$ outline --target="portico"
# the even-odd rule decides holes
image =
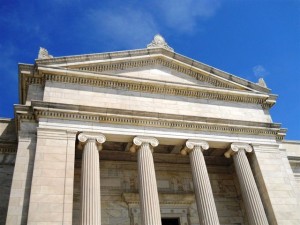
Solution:
[[[141,207],[140,218],[145,218],[146,222],[142,222],[142,224],[155,224],[154,220],[148,223],[146,219],[153,219],[154,210],[161,209],[155,213],[159,214],[156,221],[159,225],[161,216],[160,210],[164,211],[167,210],[160,206],[158,196],[162,198],[170,198],[171,194],[161,193],[157,190],[160,185],[156,185],[155,168],[154,164],[151,166],[151,159],[156,152],[156,156],[154,160],[159,164],[166,162],[170,163],[174,160],[179,164],[189,166],[193,176],[193,184],[195,197],[190,198],[188,204],[196,203],[198,214],[197,216],[201,224],[219,223],[214,199],[206,165],[205,159],[206,156],[209,167],[216,166],[221,168],[229,166],[232,162],[223,155],[227,149],[232,152],[232,144],[224,142],[207,141],[196,139],[191,139],[185,140],[181,138],[175,139],[165,137],[161,137],[161,134],[155,137],[149,137],[139,136],[133,137],[129,135],[110,134],[103,128],[105,135],[96,131],[90,132],[83,132],[78,135],[78,144],[76,148],[81,156],[77,159],[82,163],[81,170],[81,182],[80,187],[81,197],[80,204],[81,218],[87,218],[87,221],[93,221],[91,217],[96,216],[96,220],[101,221],[101,201],[99,196],[103,194],[100,190],[96,191],[97,183],[107,182],[107,179],[97,181],[97,171],[101,174],[101,170],[96,160],[93,164],[91,159],[98,159],[90,154],[95,153],[102,148],[104,149],[100,152],[100,162],[104,161],[119,160],[126,161],[133,165],[139,180],[144,178],[148,178],[138,182],[136,193],[140,193],[140,197],[138,201],[138,205],[144,204]],[[177,199],[169,199],[168,201],[182,202],[182,205],[187,204],[185,198],[190,196],[183,194],[181,198],[179,193]],[[196,159],[193,163],[193,158],[201,156],[190,156],[193,149],[202,154],[202,160]],[[236,143],[233,146],[241,144],[241,148],[251,148],[248,144]],[[92,206],[92,209],[96,209],[100,211],[91,214],[92,210],[86,210],[88,206]],[[40,128],[41,133],[49,132],[51,128]],[[184,151],[188,152],[190,158],[181,155]],[[131,188],[123,190],[123,194],[130,193]],[[139,151],[146,151],[145,155],[138,156]],[[85,198],[84,190],[89,190],[89,195]],[[143,143],[147,143],[143,150],[139,148]],[[243,174],[239,180],[246,176],[248,180],[249,174]],[[243,196],[244,202],[252,196]],[[86,166],[84,165],[86,161],[87,157],[91,157]],[[203,157],[203,152],[209,151],[211,152]],[[76,136],[72,140],[75,146],[76,140]],[[118,145],[125,148],[119,150]],[[211,150],[209,147],[210,142],[212,146]],[[114,155],[119,154],[119,159]],[[98,203],[97,207],[92,204]],[[158,140],[162,142],[161,147]],[[158,152],[154,151],[157,147]],[[114,147],[114,151],[110,150]],[[175,212],[175,216],[179,216]],[[182,148],[177,149],[182,145]],[[178,168],[179,173],[181,168]],[[89,155],[87,151],[90,151]]]
[[[206,141],[195,139],[191,139],[187,140],[180,151],[182,155],[174,150],[183,140],[178,139],[174,140],[164,137],[136,136],[124,146],[131,146],[126,148],[119,152],[111,151],[110,147],[119,143],[112,141],[112,134],[106,134],[109,138],[109,143],[105,146],[106,136],[98,132],[84,132],[77,134],[78,144],[76,148],[82,155],[80,160],[82,164],[81,169],[80,200],[81,224],[86,224],[97,223],[91,221],[98,221],[97,224],[101,224],[101,203],[100,196],[102,195],[99,184],[108,180],[101,181],[99,174],[101,170],[99,166],[99,158],[97,159],[98,150],[102,150],[100,156],[100,161],[109,159],[111,153],[123,156],[132,157],[122,159],[135,165],[137,172],[138,185],[136,191],[140,196],[138,202],[140,209],[141,224],[160,224],[161,220],[161,212],[165,210],[160,206],[158,197],[159,193],[155,173],[155,168],[153,154],[159,145],[158,139],[162,140],[163,146],[159,151],[165,153],[158,153],[156,160],[162,156],[170,155],[168,160],[162,160],[165,162],[170,162],[179,157],[178,163],[190,164],[195,197],[189,198],[190,204],[195,203],[197,204],[198,217],[200,224],[219,224],[219,220],[208,172],[202,151],[209,151],[209,145]],[[211,142],[214,147],[210,154],[215,156],[218,150],[221,155],[213,157],[214,159],[221,158],[225,161],[215,162],[215,166],[219,164],[220,168],[231,164],[231,160],[226,158],[233,154],[236,149],[243,151],[251,151],[251,146],[244,143],[237,143],[229,144],[229,148],[220,148],[226,144],[222,143]],[[247,172],[239,173],[244,170],[247,159],[242,163],[235,163],[235,171],[238,175],[239,183],[245,186],[245,180],[253,179],[252,170],[246,167]],[[255,211],[260,213],[262,218],[266,218],[263,208],[257,208],[257,204],[251,205],[245,205],[247,215],[257,219],[256,215],[248,215],[248,211]],[[129,140],[129,136],[117,134],[113,137],[121,143],[126,140]],[[243,202],[253,202],[253,194],[243,194]],[[182,199],[178,193],[177,199],[173,199],[176,203],[182,201],[182,205],[186,204],[186,195],[182,195]],[[261,201],[256,187],[255,181],[250,189],[256,188],[256,192],[254,194],[256,203]],[[167,154],[165,150],[170,142],[178,144],[173,146],[171,151]],[[52,130],[48,128],[41,128],[41,134],[46,130]],[[185,156],[185,150],[189,155],[189,161]],[[194,151],[201,154],[195,155],[190,155]],[[207,160],[210,167],[213,161]],[[260,220],[255,224],[262,224]],[[167,196],[160,195],[161,199]],[[75,147],[76,138],[73,140]],[[125,196],[127,191],[123,189]],[[142,150],[140,146],[144,146]],[[167,200],[172,202],[172,199]],[[158,216],[154,217],[155,213]],[[114,147],[115,150],[119,149]],[[93,164],[92,160],[95,160]]]

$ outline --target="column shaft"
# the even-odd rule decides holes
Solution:
[[[251,168],[245,153],[245,149],[240,149],[233,155],[233,159],[241,190],[242,195],[244,202],[246,210],[248,216],[249,224],[254,225],[268,225],[268,222],[266,216],[260,196],[252,173]]]
[[[82,158],[81,181],[81,225],[92,225],[90,224],[101,225],[101,211],[100,190],[100,186],[99,155],[95,140],[89,140],[85,145],[83,154]]]
[[[219,221],[215,204],[211,186],[206,166],[203,154],[200,146],[195,146],[193,150],[189,153],[192,171],[194,188],[195,190],[196,200],[199,217],[200,225],[219,225]]]
[[[142,215],[142,225],[161,225],[161,219],[159,201],[158,195],[156,178],[155,174],[154,163],[152,153],[150,149],[149,143],[143,143],[138,151],[138,167],[139,183],[140,203]]]

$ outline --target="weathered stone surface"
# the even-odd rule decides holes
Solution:
[[[10,196],[7,214],[6,223],[8,225],[12,224],[13,225],[26,224],[28,216],[29,202],[32,180],[32,176],[34,164],[35,151],[36,143],[36,136],[34,132],[35,124],[23,123],[23,125],[20,129],[19,134],[19,139],[15,165],[12,183],[12,187],[10,192]]]
[[[146,93],[122,90],[107,88],[92,87],[75,84],[63,84],[55,82],[47,82],[46,85],[44,95],[44,101],[50,102],[63,103],[78,105],[93,106],[116,109],[120,108],[128,110],[138,110],[148,112],[166,113],[193,116],[198,116],[218,118],[222,118],[240,120],[244,120],[260,122],[270,122],[270,116],[264,113],[259,105],[251,104],[246,104],[227,102],[221,102],[216,100],[196,99],[197,98],[167,96],[162,94]],[[168,108],[160,107],[162,105],[168,105]],[[86,99],[90,99],[93,101],[86,101]],[[235,110],[238,106],[239,110]]]
[[[76,133],[61,130],[43,129],[39,128],[38,132],[37,145],[35,154],[33,175],[32,176],[32,181],[30,193],[28,220],[27,224],[33,224],[45,222],[58,223],[66,223],[72,221],[72,214],[70,210],[70,203],[72,206],[73,198],[73,181],[74,171],[75,149],[75,139]]]
[[[102,225],[111,225],[111,221],[120,221],[116,224],[123,222],[123,224],[130,224],[130,221],[135,221],[141,225],[141,215],[139,209],[139,202],[135,199],[139,199],[138,188],[138,181],[137,162],[107,161],[101,161],[100,165],[101,177],[101,196],[102,218]],[[157,181],[169,184],[169,187],[158,185],[158,191],[162,218],[172,215],[180,217],[182,220],[193,221],[191,224],[199,224],[199,220],[194,193],[193,181],[191,173],[191,168],[189,164],[173,164],[155,163],[155,171]],[[241,201],[237,191],[239,188],[235,181],[235,176],[230,168],[224,167],[208,167],[209,176],[219,217],[220,224],[247,224]],[[80,211],[80,162],[77,162],[75,170],[73,224],[79,224]],[[126,204],[126,198],[122,197],[125,193],[134,194],[135,198],[132,199]],[[175,210],[180,210],[180,214]]]
[[[255,145],[253,146],[255,153],[251,158],[252,166],[261,196],[263,196],[263,201],[269,220],[271,224],[290,224],[297,223],[300,221],[300,217],[298,212],[299,206],[299,196],[295,178],[287,158],[286,153],[279,150],[278,145]],[[290,221],[286,220],[285,217],[289,217]]]

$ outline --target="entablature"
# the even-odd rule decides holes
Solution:
[[[271,123],[265,123],[233,120],[208,118],[204,117],[188,116],[175,115],[171,114],[155,113],[138,111],[114,109],[97,107],[93,107],[78,105],[62,104],[37,101],[32,101],[31,106],[25,106],[19,105],[15,107],[16,118],[18,124],[23,120],[29,120],[38,122],[41,118],[57,119],[77,121],[92,122],[105,124],[128,125],[138,127],[150,127],[165,128],[177,130],[187,130],[223,133],[253,135],[272,136],[280,140],[285,136],[286,130],[281,128],[281,124]]]

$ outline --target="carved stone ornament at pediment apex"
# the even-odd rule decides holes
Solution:
[[[164,38],[159,34],[158,34],[154,36],[154,38],[151,43],[147,45],[147,48],[162,48],[172,51],[174,51],[174,49],[169,46],[166,42]]]
[[[53,58],[53,56],[48,53],[47,49],[46,49],[42,47],[40,47],[38,55],[38,59],[46,59]]]

